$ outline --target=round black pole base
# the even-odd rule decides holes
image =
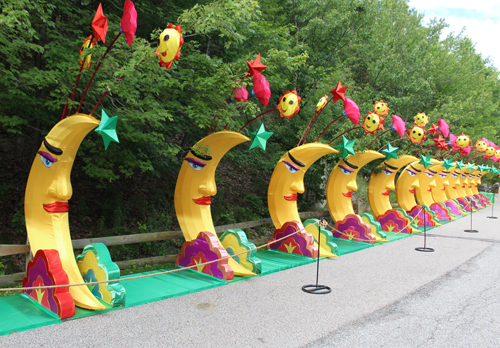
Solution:
[[[432,248],[426,247],[419,247],[415,248],[416,251],[425,252],[432,252],[436,251]]]
[[[307,285],[304,285],[302,288],[303,291],[312,294],[328,294],[332,291],[330,287],[323,285],[316,285],[311,284]]]
[[[480,232],[477,230],[471,229],[469,230],[464,230],[464,232],[472,233],[476,233]]]
[[[498,219],[498,217],[492,216],[487,216],[487,218],[492,219]]]

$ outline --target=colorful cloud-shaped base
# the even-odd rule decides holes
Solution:
[[[336,238],[352,240],[360,242],[365,242],[374,244],[377,238],[371,231],[371,226],[363,222],[362,218],[358,215],[354,214],[348,214],[344,219],[336,222],[335,227],[336,230],[332,232],[333,237]]]
[[[278,241],[269,245],[269,249],[273,249],[287,253],[305,256],[313,258],[317,258],[319,253],[318,249],[314,244],[314,238],[310,233],[306,232],[302,224],[296,221],[288,221],[279,229],[275,230],[272,241]],[[288,236],[288,238],[283,238]],[[285,239],[278,240],[282,238]],[[296,233],[297,231],[301,232]]]

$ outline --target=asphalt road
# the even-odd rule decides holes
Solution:
[[[333,288],[329,295],[311,295],[301,291],[302,285],[315,282],[316,265],[312,264],[176,298],[65,322],[59,324],[0,337],[0,347],[91,347],[95,346],[120,347],[372,347],[500,347],[500,220],[490,220],[491,207],[473,214],[473,225],[480,233],[470,234],[462,231],[470,227],[470,221],[467,217],[428,232],[427,245],[435,249],[435,253],[419,253],[414,248],[423,245],[423,236],[419,235],[320,262],[320,282]],[[495,215],[500,217],[500,204],[496,204]]]

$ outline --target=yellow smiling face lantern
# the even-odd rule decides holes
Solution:
[[[85,39],[80,49],[79,48],[80,59],[79,63],[81,66],[81,70],[85,69],[90,68],[92,55],[90,54],[86,56],[83,55],[82,52],[84,50],[92,47],[95,46],[95,42],[92,41],[92,35],[91,35],[86,39]]]
[[[377,130],[384,130],[383,123],[385,119],[378,115],[370,112],[364,118],[364,122],[362,126],[362,127],[365,131],[366,134],[371,133],[371,134],[375,134]]]
[[[467,147],[470,145],[471,141],[468,135],[466,135],[462,133],[456,140],[456,144],[458,148],[462,148],[462,149]]]
[[[388,104],[382,100],[381,101],[377,101],[373,107],[375,113],[380,116],[384,116],[388,114],[388,112],[390,109],[388,106]]]
[[[168,70],[172,65],[174,60],[179,59],[181,54],[180,50],[184,40],[181,34],[181,25],[174,26],[171,22],[164,31],[160,35],[158,48],[155,53],[160,57],[160,66],[164,66]]]
[[[480,140],[477,140],[475,145],[474,146],[477,152],[478,152],[482,153],[486,151],[488,146],[488,143],[484,138]]]
[[[416,125],[409,129],[408,132],[408,137],[407,137],[411,142],[413,144],[420,144],[422,140],[426,139],[425,135],[426,131],[421,127]]]
[[[429,122],[428,117],[425,113],[418,113],[414,118],[415,123],[419,126],[423,127]]]
[[[294,114],[298,113],[300,109],[299,105],[301,101],[301,97],[296,94],[298,93],[294,90],[292,91],[287,91],[280,99],[280,101],[277,107],[281,117],[291,119]]]
[[[326,105],[327,104],[328,96],[326,95],[324,95],[319,101],[316,107],[316,112],[320,112]]]

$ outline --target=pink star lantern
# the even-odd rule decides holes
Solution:
[[[354,125],[358,125],[360,117],[360,112],[359,108],[355,102],[350,99],[346,97],[344,101],[344,115],[349,118]]]
[[[127,43],[130,47],[132,45],[137,27],[137,12],[134,5],[132,1],[126,0],[124,6],[124,11],[120,25],[120,31],[125,35]]]
[[[439,119],[438,122],[438,130],[442,133],[445,138],[448,137],[449,133],[449,127],[446,121],[442,119]]]
[[[402,119],[402,118],[396,115],[393,115],[392,118],[392,127],[397,133],[400,137],[403,137],[405,132],[406,132],[405,122]]]
[[[253,75],[253,79],[254,85],[252,92],[252,95],[256,98],[265,106],[267,106],[269,102],[271,94],[270,86],[264,75],[258,73]]]

